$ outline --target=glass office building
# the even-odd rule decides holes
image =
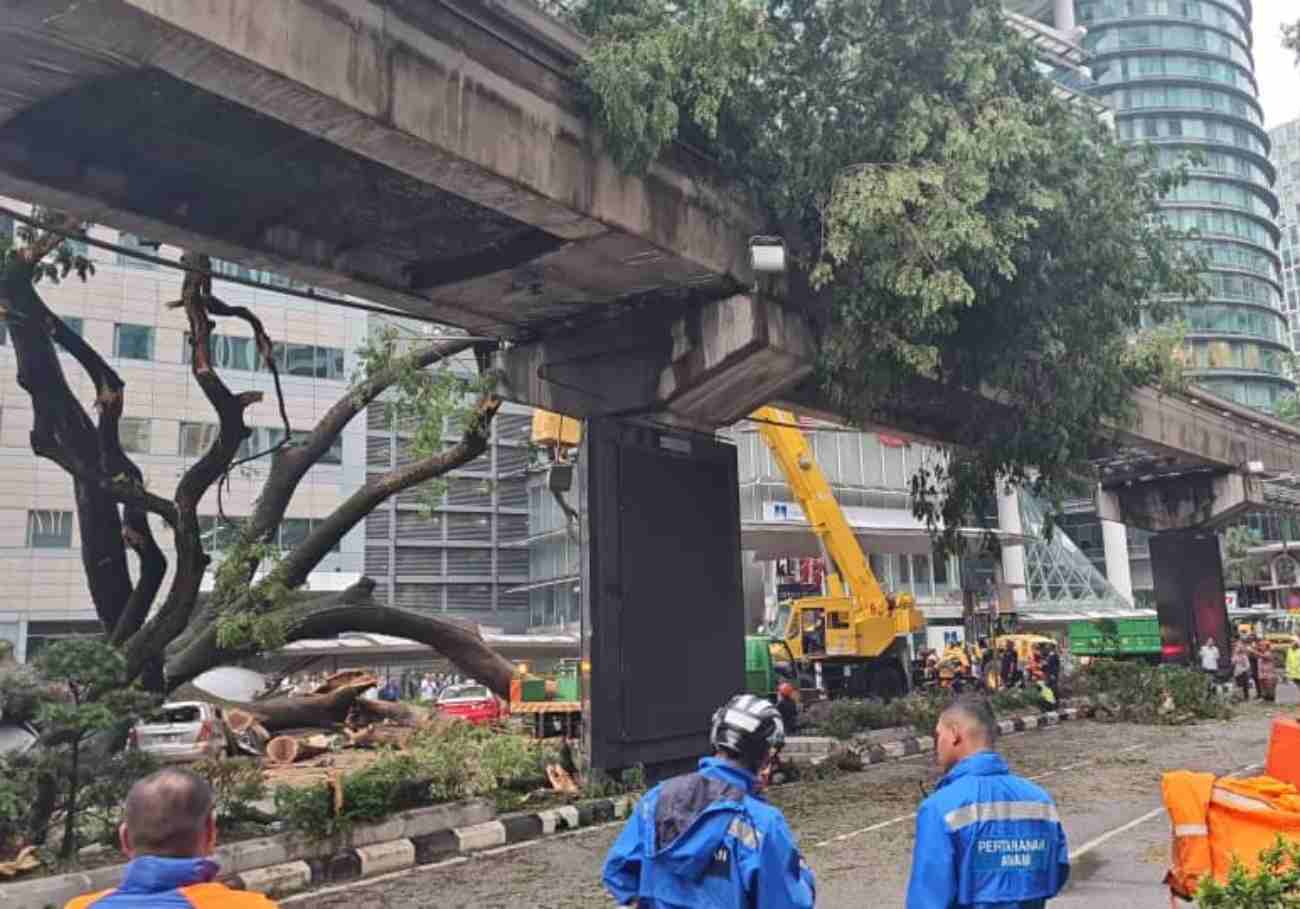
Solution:
[[[1191,380],[1216,394],[1267,411],[1294,385],[1286,374],[1286,353],[1291,347],[1290,331],[1281,309],[1282,286],[1274,168],[1269,159],[1270,140],[1264,126],[1253,62],[1250,0],[1083,0],[1077,4],[1078,23],[1088,30],[1083,40],[1100,99],[1114,109],[1118,134],[1125,142],[1154,144],[1162,162],[1172,165],[1195,154],[1201,159],[1190,168],[1190,180],[1168,198],[1163,215],[1173,226],[1196,231],[1195,247],[1207,260],[1208,302],[1184,305],[1182,314],[1188,326],[1187,359]]]
[[[1293,349],[1300,351],[1300,120],[1293,120],[1270,131],[1272,144],[1272,159],[1277,170],[1277,190],[1281,203],[1278,222],[1281,233],[1281,254],[1283,267],[1284,311],[1289,319]]]

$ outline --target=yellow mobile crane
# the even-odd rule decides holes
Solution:
[[[789,617],[780,633],[793,659],[803,668],[820,668],[821,685],[831,697],[876,695],[887,698],[905,694],[908,684],[906,637],[925,628],[925,619],[911,595],[885,596],[805,437],[791,413],[765,405],[751,414],[763,441],[767,444],[820,544],[827,562],[827,596],[800,598],[789,603]]]

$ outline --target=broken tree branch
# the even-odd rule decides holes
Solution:
[[[486,394],[479,401],[459,442],[444,452],[395,469],[366,483],[313,529],[305,539],[289,553],[275,569],[273,576],[291,590],[304,584],[309,574],[343,537],[348,532],[377,507],[393,495],[470,463],[486,451],[490,436],[490,423],[502,404],[501,399]]]
[[[32,400],[33,416],[30,444],[34,453],[53,461],[73,476],[78,520],[81,528],[81,555],[91,597],[100,619],[110,630],[119,618],[133,589],[126,559],[118,501],[133,501],[143,509],[169,513],[170,503],[150,495],[128,475],[113,477],[105,473],[98,429],[69,386],[55,344],[56,340],[69,351],[86,357],[88,346],[48,309],[32,284],[41,260],[16,257],[6,263],[0,285],[0,300],[17,362],[17,381]],[[122,384],[111,370],[96,368],[103,360],[84,359],[99,389]]]
[[[486,685],[501,697],[508,698],[514,666],[486,645],[477,629],[459,623],[376,603],[373,599],[374,581],[363,576],[356,584],[338,593],[301,597],[271,614],[283,623],[286,642],[310,638],[329,638],[346,631],[373,632],[407,638],[428,645],[454,663],[460,671]],[[244,655],[224,650],[218,645],[216,626],[208,626],[186,646],[169,654],[167,661],[167,679],[175,685],[187,682],[208,669]],[[264,702],[248,707],[252,713]]]
[[[371,376],[345,393],[318,421],[304,444],[283,451],[273,464],[251,518],[249,531],[255,539],[265,539],[278,527],[299,484],[308,471],[325,454],[355,417],[398,380],[404,369],[412,365],[422,369],[460,353],[472,346],[472,341],[454,339],[433,344],[409,355],[405,364],[396,364]]]
[[[199,532],[197,509],[204,494],[218,481],[236,457],[239,447],[251,432],[244,420],[245,409],[263,398],[261,392],[232,393],[212,366],[209,347],[213,324],[207,314],[206,299],[211,296],[210,259],[205,255],[187,253],[182,260],[202,268],[202,272],[187,272],[183,282],[181,303],[190,324],[191,374],[218,415],[219,425],[217,436],[199,459],[185,472],[177,486],[174,501],[177,517],[175,526],[176,570],[167,598],[155,614],[127,643],[128,670],[133,678],[154,668],[161,669],[163,649],[185,630],[195,610],[202,577],[210,560],[203,548]],[[162,684],[161,676],[152,681]]]

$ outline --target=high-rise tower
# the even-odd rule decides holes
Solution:
[[[1281,206],[1278,221],[1282,236],[1280,249],[1283,267],[1283,284],[1285,293],[1283,309],[1289,319],[1293,349],[1300,351],[1300,119],[1296,119],[1270,130],[1272,145],[1272,160],[1277,170],[1276,187]]]
[[[1175,227],[1197,230],[1196,248],[1208,259],[1209,302],[1183,305],[1183,316],[1188,326],[1188,373],[1193,382],[1219,395],[1253,407],[1269,409],[1295,384],[1284,374],[1285,353],[1291,348],[1288,327],[1281,309],[1282,290],[1274,179],[1252,58],[1251,0],[1082,0],[1077,4],[1078,23],[1087,29],[1084,41],[1099,97],[1115,110],[1117,133],[1126,142],[1155,144],[1162,163],[1172,165],[1196,153],[1201,160],[1191,166],[1189,182],[1166,201],[1163,216]]]

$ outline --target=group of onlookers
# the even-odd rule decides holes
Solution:
[[[1232,678],[1244,700],[1250,700],[1252,687],[1256,697],[1269,702],[1275,699],[1279,675],[1283,673],[1293,684],[1300,685],[1300,638],[1283,651],[1268,640],[1252,634],[1242,634],[1234,640],[1229,658]],[[1201,646],[1198,652],[1201,668],[1209,675],[1219,677],[1222,673],[1222,655],[1215,640],[1209,637]]]

